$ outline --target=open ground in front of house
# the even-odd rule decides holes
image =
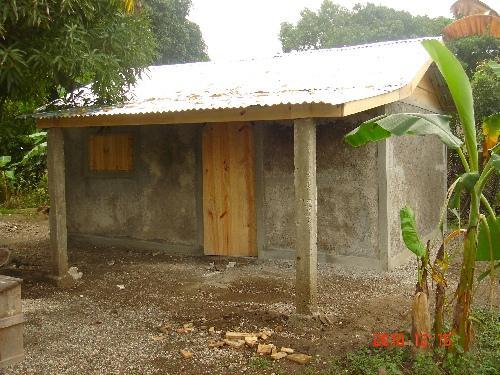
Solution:
[[[48,224],[46,218],[16,215],[0,215],[0,246],[7,246],[12,252],[11,265],[0,273],[23,276],[23,307],[26,320],[24,333],[26,358],[22,363],[6,368],[5,374],[237,374],[253,373],[270,374],[316,373],[327,367],[332,356],[340,356],[349,351],[371,346],[374,332],[403,332],[410,328],[410,300],[414,290],[415,264],[411,263],[392,272],[381,273],[329,264],[319,265],[319,306],[321,319],[300,319],[294,316],[294,263],[286,261],[262,261],[250,258],[194,257],[169,256],[159,252],[133,251],[114,248],[99,248],[77,243],[69,248],[70,264],[84,274],[74,287],[63,290],[37,278],[47,270],[49,253]],[[313,357],[308,365],[297,364],[285,358],[273,361],[269,356],[257,356],[255,347],[232,348],[228,346],[212,349],[210,342],[223,340],[225,331],[258,332],[273,331],[267,339],[260,338],[260,343],[273,343],[277,348],[288,347]],[[488,291],[479,290],[477,300],[484,301]],[[180,350],[187,350],[193,354],[191,358],[184,358]]]

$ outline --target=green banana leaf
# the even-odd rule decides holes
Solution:
[[[471,170],[478,170],[477,143],[472,90],[471,85],[462,65],[454,55],[439,41],[435,40],[424,40],[422,44],[436,64],[446,82],[458,112],[464,132],[467,150],[470,160],[470,166]]]
[[[500,173],[500,155],[496,154],[492,154],[491,159],[492,164],[495,169],[496,169],[497,173]]]
[[[393,114],[385,116],[380,116],[365,122],[355,129],[347,134],[344,138],[347,143],[354,147],[358,147],[371,142],[375,142],[383,139],[388,138],[392,135],[400,136],[405,135],[436,135],[449,147],[453,149],[459,148],[464,143],[452,133],[449,125],[451,117],[446,115],[412,113],[404,114]]]
[[[490,232],[492,243],[492,248],[493,252],[494,260],[500,260],[500,217],[494,217],[490,215],[486,219]],[[485,227],[483,222],[481,221],[479,226],[478,241],[476,261],[491,261],[489,241]],[[496,220],[496,226],[494,221],[494,220]]]
[[[425,247],[420,238],[417,231],[415,216],[413,210],[409,207],[405,207],[400,210],[400,221],[403,240],[407,248],[415,254],[419,258],[424,256],[426,251]]]
[[[2,168],[6,166],[6,165],[10,163],[11,159],[11,156],[0,156],[0,168]]]

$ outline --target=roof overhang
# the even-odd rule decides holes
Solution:
[[[154,79],[149,79],[139,92],[144,95],[152,89],[151,99],[146,98],[137,105],[133,103],[121,106],[90,110],[77,108],[48,114],[41,114],[37,119],[37,127],[42,128],[61,127],[65,128],[74,127],[119,126],[251,121],[278,120],[290,120],[302,118],[338,118],[348,116],[408,98],[414,93],[422,79],[429,71],[432,61],[421,45],[419,40],[409,40],[343,48],[336,50],[312,51],[307,54],[277,57],[275,61],[260,63],[253,61],[239,65],[243,72],[255,72],[261,80],[255,85],[247,78],[248,86],[255,91],[249,91],[249,98],[240,93],[232,99],[231,79],[220,84],[225,91],[210,91],[219,78],[223,80],[224,76],[208,77],[211,81],[188,93],[182,92],[184,83],[175,82],[176,88],[167,88],[171,94],[166,94],[167,102],[157,102],[154,95],[158,94],[158,85]],[[164,69],[177,69],[182,75],[187,73],[181,69],[193,71],[198,74],[198,80],[211,74],[221,74],[225,72],[215,71],[216,64],[200,63],[188,66],[166,67]],[[336,63],[335,56],[339,54],[341,62],[345,64],[345,55],[352,61],[360,61],[360,56],[367,58],[366,54],[374,53],[374,59],[370,63],[372,67],[360,64],[353,68],[346,68],[351,76],[343,77],[342,67],[330,67],[328,63]],[[303,70],[282,73],[280,68],[298,59],[297,66],[306,61],[321,62],[324,71],[308,73],[303,77],[299,74],[305,74]],[[259,85],[274,87],[284,87],[283,97],[278,93],[267,92],[265,97],[257,95]],[[371,78],[378,70],[389,76],[397,66],[401,71],[392,75],[406,78]],[[407,45],[418,63],[400,54]],[[435,77],[436,93],[444,88]],[[224,100],[228,103],[225,107],[213,107]],[[412,62],[411,68],[405,68],[402,64],[406,61]],[[197,101],[207,103],[206,107],[196,107]],[[294,81],[293,73],[298,74],[299,85]],[[387,79],[388,84],[374,85]],[[303,91],[299,82],[306,82]],[[377,67],[387,60],[387,66]],[[240,77],[234,71],[232,79]],[[324,84],[321,75],[326,74]],[[313,84],[303,79],[312,79]],[[188,79],[190,75],[185,75],[182,79]],[[198,92],[200,96],[191,100]],[[234,86],[239,88],[248,89],[244,86]],[[230,106],[232,103],[245,105]],[[287,77],[292,80],[288,85]],[[286,98],[294,99],[290,103]],[[184,107],[187,99],[188,106]],[[179,93],[179,100],[175,95]]]

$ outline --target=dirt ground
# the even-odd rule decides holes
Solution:
[[[0,273],[23,276],[23,307],[26,321],[24,334],[26,359],[21,363],[7,368],[5,374],[292,374],[307,371],[318,372],[326,366],[331,356],[342,355],[351,350],[370,346],[374,332],[402,332],[410,327],[409,306],[416,276],[415,262],[391,272],[381,273],[331,264],[319,266],[319,311],[329,319],[299,320],[294,315],[294,263],[287,261],[262,261],[247,258],[185,257],[168,256],[160,252],[130,251],[114,248],[98,248],[82,244],[71,245],[69,262],[84,274],[72,289],[60,290],[40,278],[48,268],[49,251],[47,218],[10,215],[0,215],[0,246],[8,247],[13,253],[13,263]],[[284,359],[272,363],[266,368],[258,368],[254,349],[210,348],[208,342],[221,338],[226,330],[255,332],[266,328],[275,332],[265,341],[314,356],[310,365],[303,366]],[[191,322],[195,330],[180,334],[177,329]],[[193,358],[184,359],[180,354],[181,348],[193,352]],[[487,293],[479,290],[477,301],[484,301]],[[167,326],[165,333],[160,332],[159,326]],[[214,326],[215,333],[208,332]]]

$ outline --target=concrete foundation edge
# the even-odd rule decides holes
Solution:
[[[374,258],[352,256],[334,255],[319,250],[317,255],[318,259],[318,263],[328,263],[354,266],[381,271],[383,270],[381,261]],[[295,260],[295,251],[289,249],[269,248],[259,253],[259,258],[264,260],[267,259],[280,259]]]
[[[76,243],[87,243],[99,246],[111,246],[134,250],[149,251],[162,251],[169,254],[174,255],[199,256],[204,255],[203,250],[201,247],[194,245],[193,246],[185,245],[170,244],[162,242],[141,240],[126,238],[118,238],[84,234],[69,234],[70,245]]]
[[[98,246],[111,246],[134,250],[147,251],[161,251],[172,255],[195,256],[204,256],[203,249],[195,246],[169,244],[161,242],[123,238],[118,238],[81,234],[69,234],[68,240],[71,245],[78,243],[86,243]],[[382,263],[379,259],[373,258],[330,254],[319,250],[318,253],[318,263],[326,263],[352,266],[381,271],[386,271]],[[295,251],[290,249],[276,248],[269,248],[261,249],[258,258],[262,260],[277,260],[281,259],[290,260],[295,260]],[[390,264],[390,270],[405,264],[408,262],[412,254],[408,251],[404,251],[391,259]]]

